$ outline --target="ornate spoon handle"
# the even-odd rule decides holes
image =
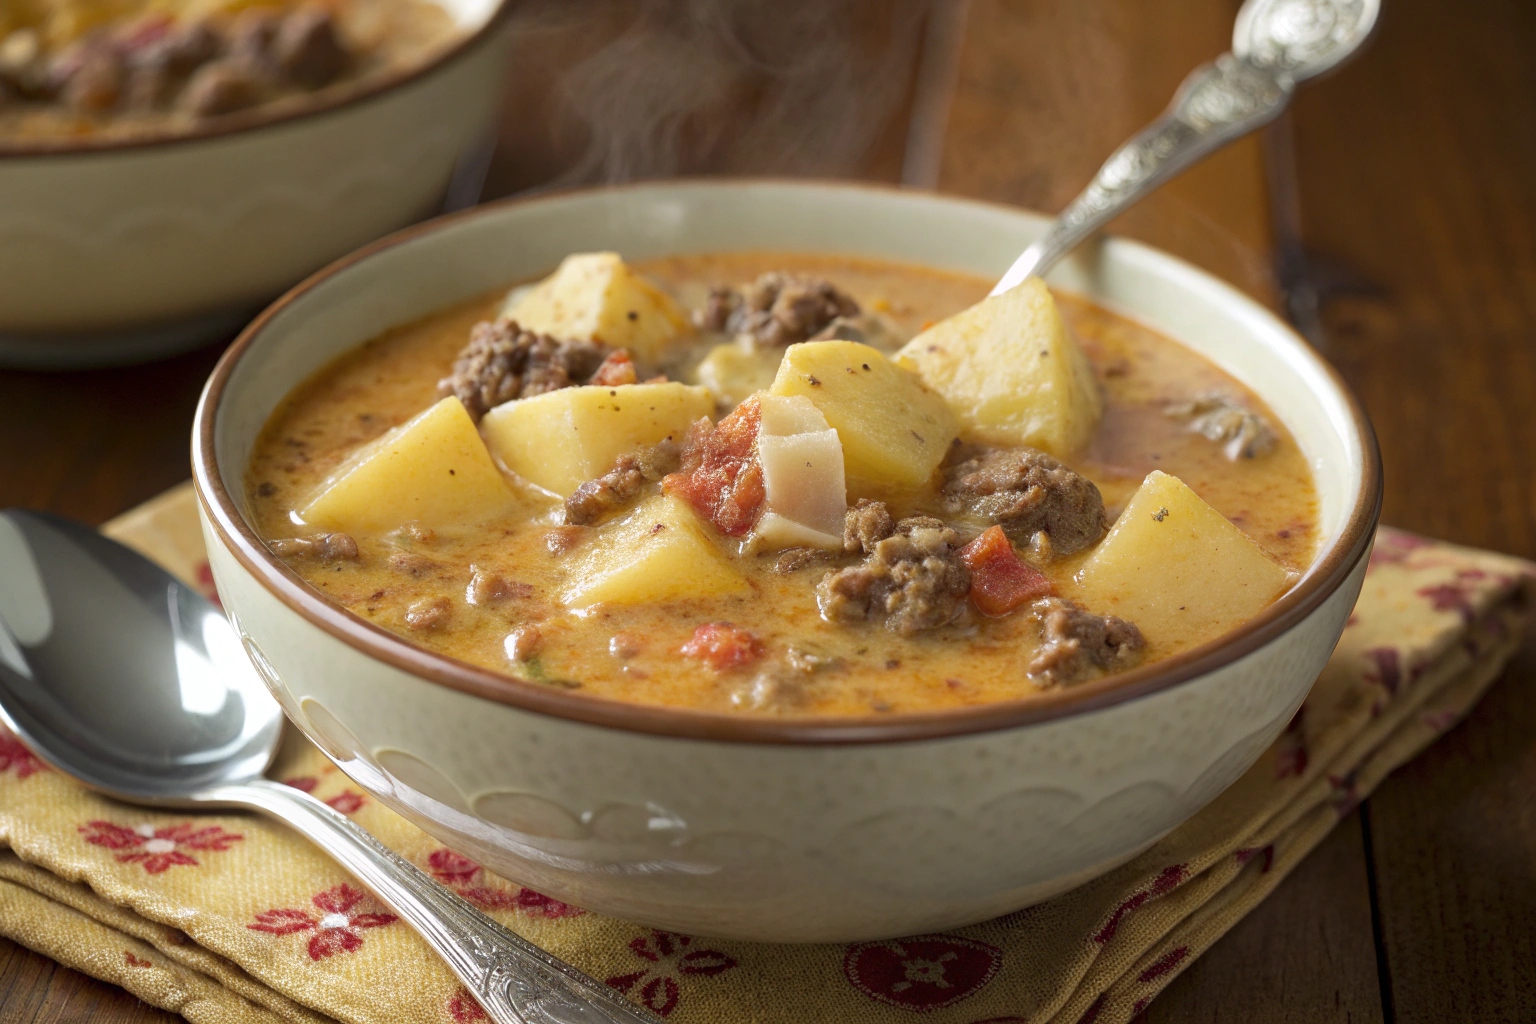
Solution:
[[[1064,210],[1047,234],[1024,252],[992,290],[993,296],[1007,291],[1031,275],[1044,275],[1058,260],[1089,235],[1167,179],[1227,143],[1275,119],[1285,109],[1297,83],[1330,71],[1355,54],[1370,36],[1378,18],[1381,0],[1245,0],[1235,23],[1232,51],[1190,73],[1164,114],[1119,149],[1104,164],[1088,187]]]
[[[1196,69],[1187,77],[1166,112],[1114,152],[1085,189],[1062,212],[1049,231],[1020,256],[992,290],[993,296],[1009,290],[1028,277],[1042,275],[1081,241],[1172,176],[1231,141],[1275,119],[1283,111],[1294,89],[1290,77],[1230,53]]]
[[[329,854],[415,929],[444,959],[496,1024],[659,1024],[656,1018],[627,1002],[622,996],[499,925],[387,847],[353,821],[304,792],[266,780],[209,791],[199,802],[256,809],[289,825]]]

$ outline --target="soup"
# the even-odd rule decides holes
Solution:
[[[435,652],[536,683],[629,702],[740,713],[824,716],[916,711],[1015,700],[1161,660],[1238,628],[1286,592],[1318,546],[1316,496],[1303,452],[1259,398],[1199,355],[1137,323],[1035,281],[984,302],[989,282],[928,268],[822,255],[746,252],[658,259],[629,267],[612,254],[573,255],[547,280],[453,308],[375,339],[323,369],[275,410],[258,442],[245,479],[253,527],[308,584],[359,616]]]
[[[429,0],[123,0],[108,5],[92,0],[21,0],[0,10],[0,139],[13,142],[53,142],[76,137],[130,137],[147,133],[185,131],[232,114],[260,107],[280,111],[299,109],[320,97],[420,65],[456,34],[449,13]]]

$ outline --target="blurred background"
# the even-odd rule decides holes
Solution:
[[[1536,5],[1526,0],[1387,0],[1375,43],[1351,66],[1302,90],[1286,118],[1174,180],[1116,226],[1218,273],[1282,310],[1360,394],[1381,438],[1387,477],[1385,522],[1455,541],[1536,557],[1536,329]],[[682,175],[810,175],[931,189],[1055,212],[1080,189],[1107,154],[1162,109],[1187,71],[1227,48],[1237,0],[511,0],[505,89],[495,134],[460,165],[455,204],[547,189]],[[1462,728],[1391,779],[1267,902],[1189,971],[1147,1011],[1147,1020],[1528,1020],[1536,950],[1536,884],[1517,894],[1490,888],[1488,862],[1536,864],[1536,704],[1519,693],[1536,672],[1529,650]],[[218,343],[173,359],[130,368],[69,373],[0,371],[0,506],[31,506],[98,523],[188,477],[188,427],[200,387],[223,345]],[[0,941],[0,1019],[168,1020],[120,994]]]
[[[1520,0],[1391,0],[1367,54],[1331,77],[1302,89],[1282,123],[1205,161],[1134,209],[1115,229],[1172,250],[1282,307],[1359,390],[1383,437],[1389,480],[1386,520],[1409,529],[1528,555],[1536,552],[1530,509],[1535,483],[1526,453],[1536,449],[1536,420],[1509,415],[1536,393],[1531,340],[1536,189],[1536,9]],[[1112,148],[1159,112],[1187,71],[1227,47],[1236,0],[887,0],[511,0],[507,83],[481,199],[587,184],[682,175],[813,175],[928,188],[1054,212],[1076,193]],[[4,374],[0,480],[9,503],[41,505],[97,522],[187,476],[183,428],[218,345],[175,361],[96,374]],[[71,417],[57,416],[58,395],[67,394]]]

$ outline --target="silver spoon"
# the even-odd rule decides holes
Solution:
[[[201,809],[236,808],[258,811],[282,821],[324,850],[423,935],[498,1024],[658,1024],[657,1020],[613,991],[507,930],[446,889],[346,817],[305,792],[263,778],[281,739],[283,715],[247,660],[234,629],[216,607],[145,558],[86,527],[49,515],[9,509],[0,513],[0,720],[43,760],[95,790],[135,804]]]
[[[1162,183],[1226,144],[1276,119],[1288,104],[1298,83],[1332,70],[1358,51],[1375,27],[1381,0],[1247,0],[1238,12],[1231,51],[1196,69],[1186,78],[1165,113],[1109,156],[1088,186],[1060,214],[1045,235],[1025,250],[994,287],[992,296],[1006,292],[1031,276],[1042,276],[1077,245]]]

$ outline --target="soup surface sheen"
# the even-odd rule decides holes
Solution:
[[[308,583],[356,615],[443,655],[521,678],[626,702],[714,710],[823,716],[930,710],[1021,699],[1043,691],[1026,670],[1041,646],[1041,624],[1022,612],[992,618],[969,608],[950,625],[908,635],[870,623],[830,623],[818,610],[816,584],[828,571],[858,561],[847,554],[784,573],[775,554],[737,554],[735,538],[713,537],[750,584],[746,594],[569,610],[558,597],[572,585],[581,548],[555,555],[549,538],[562,521],[560,501],[514,480],[519,500],[511,513],[473,529],[412,534],[409,529],[356,535],[357,557],[334,561],[282,556]],[[1070,294],[1056,294],[1061,312],[1092,364],[1104,401],[1104,413],[1085,449],[1063,460],[1098,486],[1111,521],[1154,469],[1175,475],[1294,574],[1308,567],[1318,546],[1316,497],[1307,463],[1293,438],[1255,395],[1194,352],[1134,322]],[[351,452],[437,402],[437,387],[476,323],[495,316],[499,294],[463,305],[389,332],[339,359],[296,390],[273,414],[258,442],[245,482],[253,526],[268,541],[311,534],[297,514]],[[820,255],[744,252],[652,260],[634,267],[690,310],[703,306],[710,286],[746,282],[775,269],[826,278],[894,326],[900,341],[984,298],[991,284],[979,278],[905,265]],[[1277,442],[1263,457],[1234,459],[1167,408],[1216,392],[1267,418]],[[726,623],[750,633],[758,646],[748,664],[735,668],[681,653],[701,624]],[[1164,630],[1147,633],[1140,663],[1155,661],[1213,638],[1205,634]],[[1094,547],[1039,563],[1059,595],[1074,597],[1076,575]],[[517,584],[513,598],[495,603],[468,603],[472,566]],[[944,514],[933,493],[893,498],[892,512]],[[446,601],[444,614],[428,628],[412,628],[407,612],[432,599]],[[689,365],[708,342],[667,368],[674,379],[691,380]]]

